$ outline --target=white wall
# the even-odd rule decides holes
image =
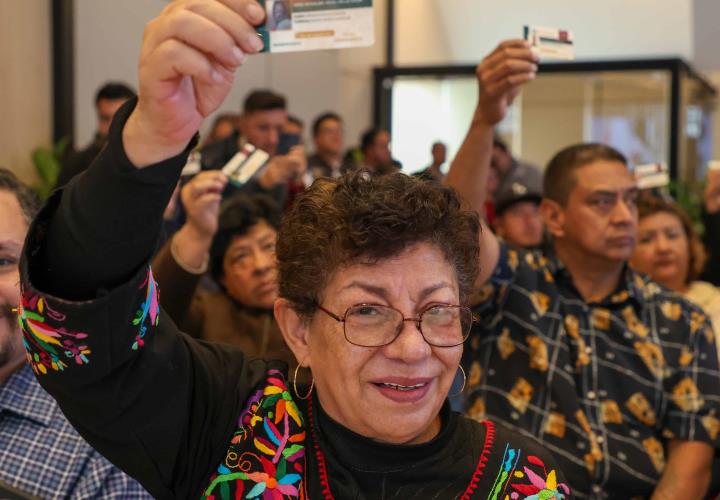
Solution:
[[[0,108],[2,112],[0,123],[0,165],[12,170],[25,182],[34,182],[36,178],[30,155],[32,149],[39,146],[49,146],[51,142],[52,120],[51,95],[52,91],[50,46],[49,42],[50,24],[49,1],[22,1],[0,0]]]
[[[253,57],[239,70],[233,89],[219,112],[239,112],[245,93],[252,89],[270,87],[288,97],[289,111],[304,120],[308,128],[316,115],[327,110],[335,110],[345,117],[348,143],[354,143],[362,130],[370,124],[372,109],[372,67],[384,64],[384,25],[385,0],[379,0],[376,12],[376,43],[374,47],[336,51],[319,51],[289,54],[265,54]],[[90,141],[95,131],[93,100],[96,89],[106,81],[112,79],[124,80],[136,87],[137,75],[136,67],[145,23],[154,17],[167,3],[163,0],[75,0],[76,37],[75,41],[76,115],[76,145],[80,146]]]
[[[695,64],[699,69],[712,71],[716,71],[720,70],[720,52],[718,49],[718,37],[720,34],[720,28],[717,21],[720,20],[720,2],[717,0],[693,0],[694,8],[694,60]]]
[[[397,64],[403,65],[476,63],[502,39],[522,37],[522,29],[524,24],[562,28],[574,31],[577,59],[649,57],[674,55],[691,58],[693,54],[693,4],[691,0],[608,0],[592,2],[580,2],[569,0],[397,0]],[[695,0],[713,2],[718,0]]]

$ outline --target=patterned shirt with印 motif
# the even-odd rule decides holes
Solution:
[[[536,253],[514,251],[503,245],[498,265],[488,284],[473,298],[481,321],[474,331],[466,355],[468,390],[467,413],[475,419],[490,417],[536,437],[555,454],[576,496],[631,498],[651,494],[665,467],[665,446],[670,439],[704,441],[715,447],[720,429],[720,377],[712,329],[700,309],[627,267],[617,291],[600,302],[586,303],[572,284],[572,279],[559,261]]]

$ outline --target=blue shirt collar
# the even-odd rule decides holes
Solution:
[[[11,412],[45,426],[49,426],[57,409],[57,404],[46,391],[42,388],[32,372],[31,366],[25,364],[12,375],[0,388],[0,411],[7,411]]]

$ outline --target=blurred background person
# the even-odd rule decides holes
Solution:
[[[293,177],[305,174],[306,162],[303,145],[293,146],[288,153],[278,154],[278,147],[282,133],[288,122],[285,97],[268,90],[256,90],[249,93],[244,102],[243,111],[240,118],[237,133],[199,150],[201,170],[220,170],[235,156],[246,142],[270,155],[270,160],[254,178],[240,188],[228,183],[223,197],[228,197],[239,192],[250,194],[258,193],[269,195],[280,207],[285,203],[288,183]]]
[[[181,189],[181,199],[187,215],[187,222],[163,247],[153,260],[154,275],[162,291],[159,302],[181,329],[196,338],[238,346],[249,356],[284,360],[294,368],[296,363],[281,334],[273,315],[273,307],[277,294],[275,247],[281,215],[279,207],[267,196],[238,194],[228,199],[221,205],[221,195],[228,180],[221,171],[207,171],[199,174]],[[215,292],[199,291],[200,280],[208,269],[219,290]]]
[[[414,175],[430,180],[435,180],[442,182],[445,176],[441,169],[441,167],[446,163],[447,149],[445,144],[439,141],[432,144],[431,151],[432,161],[430,165]]]
[[[654,280],[673,291],[684,296],[702,308],[711,319],[717,342],[720,325],[720,290],[710,283],[698,280],[706,262],[706,253],[701,240],[688,216],[678,205],[655,196],[643,196],[638,207],[639,220],[638,235],[638,244],[630,262],[635,269],[650,276]]]
[[[542,184],[531,184],[536,179],[532,178],[527,183],[522,179],[516,180],[510,184],[506,184],[502,186],[503,191],[497,191],[495,195],[496,201],[494,207],[495,216],[493,225],[496,234],[513,247],[530,249],[539,248],[543,241],[544,229],[540,208],[542,197]]]
[[[492,163],[499,175],[499,184],[497,193],[508,192],[509,188],[513,182],[519,181],[524,184],[533,185],[542,185],[543,175],[541,171],[538,167],[514,158],[505,142],[496,135],[493,140],[491,164]]]
[[[294,115],[288,115],[287,119],[283,128],[279,146],[279,154],[285,154],[293,145],[304,144],[304,132],[305,126],[303,121]],[[286,196],[283,208],[285,210],[289,209],[298,195],[305,190],[305,188],[312,184],[313,178],[311,171],[306,168],[303,172],[298,172],[290,178],[287,185]]]
[[[355,165],[350,156],[344,156],[344,130],[342,118],[334,112],[327,112],[318,116],[314,121],[312,127],[312,132],[314,151],[308,158],[308,169],[312,174],[314,178],[325,177],[335,178],[354,169]]]
[[[20,301],[19,270],[20,254],[29,225],[39,207],[39,201],[29,187],[23,184],[8,170],[0,168],[0,497],[5,498],[2,485],[7,485],[24,495],[10,498],[60,498],[151,499],[139,484],[111,464],[98,452],[89,446],[65,418],[57,404],[39,385],[27,360],[26,354],[15,308]]]
[[[216,117],[213,122],[210,130],[203,143],[202,147],[210,145],[232,136],[237,133],[237,124],[239,119],[238,115],[230,113],[223,113]]]
[[[80,151],[69,151],[62,162],[63,167],[58,177],[56,187],[61,187],[68,183],[74,176],[84,171],[96,157],[106,142],[110,124],[115,113],[125,101],[135,96],[135,91],[125,83],[119,82],[108,82],[98,89],[95,96],[95,107],[97,118],[97,130],[93,141]]]
[[[375,128],[371,128],[361,135],[360,149],[362,156],[362,162],[361,167],[377,175],[382,175],[400,170],[401,166],[392,157],[390,147],[390,135],[387,131]]]

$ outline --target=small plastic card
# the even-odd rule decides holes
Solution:
[[[221,170],[228,176],[229,182],[237,186],[242,186],[255,176],[262,167],[266,164],[269,159],[269,155],[265,152],[247,143],[228,162]]]
[[[524,39],[530,42],[532,50],[539,56],[541,60],[575,60],[575,55],[573,41],[573,36],[570,31],[553,28],[530,26],[524,26]]]

